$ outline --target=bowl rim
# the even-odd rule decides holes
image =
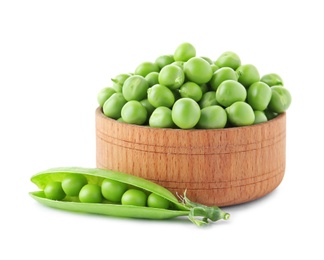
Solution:
[[[211,132],[232,131],[237,131],[241,129],[248,129],[262,127],[269,124],[274,123],[277,121],[281,120],[286,117],[286,112],[281,113],[274,118],[262,123],[255,124],[247,126],[237,126],[224,128],[214,129],[191,129],[169,128],[156,128],[145,125],[139,125],[126,123],[115,120],[117,119],[110,118],[104,115],[102,108],[102,107],[98,106],[95,111],[97,117],[98,116],[104,120],[110,121],[111,122],[115,124],[118,124],[133,128],[144,129],[152,131],[160,131],[162,130],[168,132],[179,132],[183,131],[190,132]]]

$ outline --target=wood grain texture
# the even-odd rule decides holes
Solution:
[[[104,116],[99,107],[96,111],[96,163],[98,168],[110,169],[128,173],[148,179],[161,185],[173,192],[181,194],[187,189],[187,195],[191,200],[208,205],[229,206],[254,200],[268,194],[280,184],[284,176],[286,159],[286,117],[285,113],[266,123],[245,127],[210,130],[159,129],[122,123]]]

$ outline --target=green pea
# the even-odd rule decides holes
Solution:
[[[202,97],[203,94],[202,91],[201,87],[197,84],[193,82],[186,82],[180,87],[179,92],[182,98],[186,97],[191,98],[196,101],[198,102]]]
[[[247,103],[242,101],[239,101],[234,103],[230,106],[225,109],[227,113],[230,123],[234,125],[235,126],[246,126],[251,125],[255,122],[255,117],[254,112],[251,106]]]
[[[254,65],[250,64],[244,64],[246,65],[242,65],[237,68],[236,71],[238,75],[238,80],[241,84],[247,88],[248,87],[254,83],[260,80],[260,76],[258,71],[256,67]]]
[[[252,124],[257,124],[261,123],[269,121],[268,120],[265,113],[263,112],[265,111],[254,111],[255,117],[254,123]]]
[[[215,91],[209,91],[204,94],[203,95],[200,101],[199,100],[199,105],[201,109],[206,107],[214,105],[218,105],[218,101],[217,103],[216,98]]]
[[[180,89],[175,89],[177,90],[172,90],[172,92],[176,101],[177,100],[180,98],[181,98],[181,96],[179,90]]]
[[[270,101],[272,93],[271,94],[271,89],[266,83],[262,82],[259,81],[254,83],[248,88],[247,93],[247,101],[255,111],[256,110],[262,111],[266,109]]]
[[[149,207],[157,208],[168,209],[170,206],[170,202],[166,199],[154,193],[152,193],[148,196],[147,201],[148,208]]]
[[[195,57],[193,57],[184,64],[184,72],[187,79],[198,84],[201,84],[209,82],[212,77],[213,73],[211,66],[207,61],[201,58]]]
[[[101,189],[99,185],[95,184],[85,184],[87,185],[83,186],[81,190],[80,189],[79,198],[80,202],[87,203],[98,203],[102,202],[102,198]]]
[[[269,86],[271,86],[269,87],[279,85],[283,86],[284,84],[282,79],[279,75],[274,73],[269,73],[271,74],[267,74],[261,77],[260,81],[264,82],[265,83]]]
[[[61,182],[56,181],[52,181],[47,184],[44,189],[44,193],[46,197],[46,198],[54,200],[60,200],[64,199],[66,195],[63,190],[62,187]]]
[[[219,69],[220,69],[217,65],[213,64],[211,64],[212,71],[213,73]]]
[[[200,117],[201,111],[199,106],[197,102],[190,98],[179,98],[174,104],[172,110],[172,119],[173,121],[179,128],[184,129],[190,129],[194,127],[198,122]]]
[[[62,187],[66,195],[73,196],[78,196],[80,191],[83,186],[87,184],[87,180],[83,175],[75,174],[68,174],[62,181]]]
[[[163,106],[168,107],[172,107],[175,101],[175,98],[173,93],[169,88],[165,86],[160,84],[157,84],[148,89],[147,94],[147,98],[150,103],[151,104],[155,107]]]
[[[170,64],[174,62],[174,58],[173,55],[162,55],[155,59],[155,65],[156,63],[161,70],[164,66],[165,66]]]
[[[135,75],[139,75],[143,77],[144,77],[150,73],[151,72],[158,72],[159,70],[159,66],[154,63],[146,61],[146,62],[141,63],[135,70]]]
[[[181,61],[185,62],[189,60],[191,58],[196,56],[196,51],[195,47],[191,44],[187,42],[183,42],[185,43],[180,44],[176,49],[173,56],[175,61]]]
[[[172,120],[172,112],[170,108],[164,107],[162,106],[155,109],[150,117],[149,122],[149,126],[157,128],[173,128],[175,125],[173,121]]]
[[[146,206],[147,199],[147,195],[143,191],[136,189],[128,189],[123,195],[121,199],[121,204],[124,205],[142,206]]]
[[[215,72],[214,73],[210,81],[209,82],[211,89],[216,91],[218,87],[223,81],[228,80],[233,80],[237,81],[238,76],[237,74],[232,68],[228,67],[224,67],[219,69]]]
[[[272,86],[271,88],[272,96],[271,94],[271,99],[268,106],[268,109],[273,112],[278,113],[282,113],[286,111],[289,107],[291,103],[291,95],[289,91],[285,88],[281,86]]]
[[[111,79],[114,83],[119,84],[121,87],[124,84],[125,80],[131,76],[130,74],[122,73]]]
[[[247,94],[247,92],[244,86],[240,83],[234,80],[226,80],[221,83],[217,89],[216,94],[216,98],[217,102],[223,106],[227,107],[234,103],[234,102],[241,101],[245,101]]]
[[[135,75],[130,77],[125,81],[122,89],[122,93],[124,97],[127,101],[134,100],[140,101],[141,100],[146,98],[147,94],[147,89],[149,88],[149,84],[148,83],[143,76],[137,75]]]
[[[263,111],[266,116],[268,121],[274,118],[279,114],[274,112],[273,112],[268,109],[267,109]]]
[[[114,89],[116,93],[122,93],[122,85],[118,83],[116,83],[114,82],[112,86],[112,89]]]
[[[126,103],[127,102],[124,97],[122,93],[114,93],[104,104],[103,109],[103,113],[108,117],[115,119],[117,119],[121,117],[121,112],[122,108]]]
[[[200,89],[201,87],[202,94],[204,94],[209,91],[209,88],[207,83],[203,83],[205,84],[200,84]]]
[[[139,102],[143,105],[141,106],[144,106],[146,108],[147,112],[147,117],[151,117],[150,116],[153,112],[155,109],[155,107],[147,100],[149,99],[144,99]]]
[[[122,123],[126,123],[121,117],[117,119],[117,121]]]
[[[201,110],[201,115],[197,125],[198,128],[207,129],[214,129],[223,128],[226,126],[227,120],[227,114],[225,110],[220,106],[216,105],[212,106],[210,106],[206,107]]]
[[[174,65],[170,64],[172,65],[167,65],[161,69],[158,79],[159,84],[161,84],[171,89],[172,90],[179,88],[183,83],[185,79],[184,73],[182,69],[178,66]]]
[[[152,86],[159,83],[158,81],[159,73],[157,72],[152,72],[148,74],[147,74],[145,78],[145,79],[147,82],[149,87],[153,87]]]
[[[128,185],[124,183],[121,182],[108,179],[104,179],[101,186],[101,190],[103,197],[109,201],[114,202],[116,203],[121,202],[122,195],[125,193],[128,188]]]
[[[211,65],[213,65],[214,64],[212,60],[208,57],[204,56],[199,57],[205,60]]]
[[[134,124],[140,125],[144,124],[147,118],[147,111],[146,109],[139,101],[135,100],[130,100],[132,101],[128,101],[123,107],[121,111],[121,116],[125,123]]]
[[[215,62],[216,65],[220,68],[225,67],[229,67],[235,70],[241,65],[241,61],[239,57],[236,53],[229,51],[222,53]]]
[[[108,87],[101,89],[98,94],[97,96],[97,100],[100,107],[103,107],[104,104],[109,97],[115,93],[117,92],[112,88]]]
[[[171,64],[171,65],[175,65],[179,67],[183,70],[184,66],[184,63],[186,62],[180,61],[176,61],[172,63]]]

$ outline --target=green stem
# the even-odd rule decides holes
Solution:
[[[214,222],[222,219],[227,221],[230,217],[230,213],[225,212],[218,207],[217,206],[213,206],[209,207],[205,205],[193,202],[188,199],[186,195],[186,191],[185,191],[183,196],[180,197],[181,200],[184,206],[190,210],[189,216],[188,216],[191,221],[195,224],[199,226],[201,226],[205,224],[208,224],[208,220],[209,220]]]

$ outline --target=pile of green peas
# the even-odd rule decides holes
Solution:
[[[120,74],[113,78],[111,86],[101,89],[97,96],[97,100],[104,114],[108,117],[126,123],[140,125],[146,125],[157,128],[204,129],[214,129],[239,126],[246,126],[265,122],[286,111],[291,103],[291,93],[284,87],[282,78],[276,73],[265,74],[261,78],[257,68],[252,64],[241,64],[241,59],[236,53],[229,51],[223,53],[214,61],[207,57],[197,57],[195,47],[191,44],[186,42],[179,45],[172,55],[160,55],[154,62],[146,61],[138,65],[133,73]]]
[[[170,209],[170,202],[166,199],[154,193],[150,193],[137,187],[133,187],[125,183],[109,179],[104,179],[100,185],[96,183],[88,183],[87,179],[84,175],[76,174],[69,174],[64,177],[62,181],[52,181],[47,184],[44,189],[45,197],[52,200],[63,200],[86,203],[111,203],[115,204],[128,205],[159,208],[166,209]]]

